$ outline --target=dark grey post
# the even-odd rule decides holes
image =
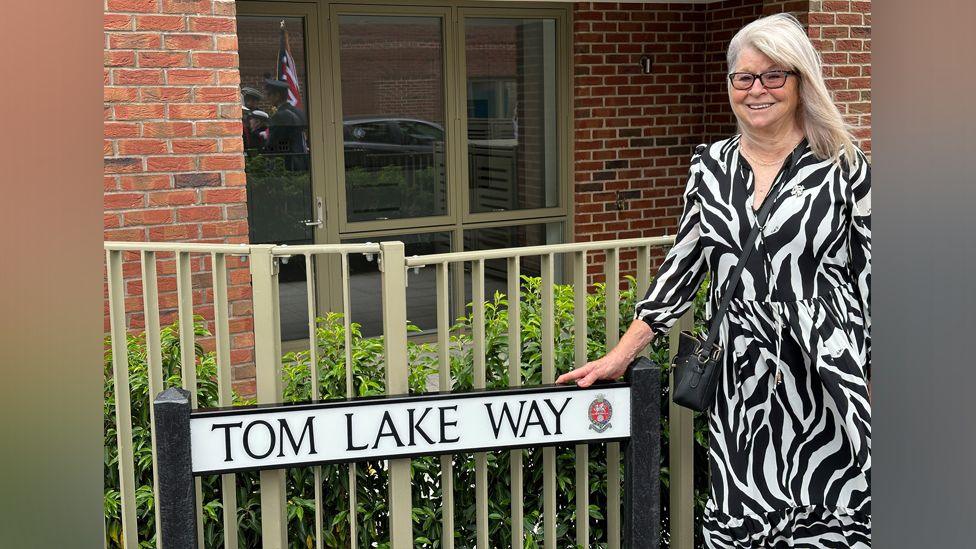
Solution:
[[[625,548],[636,549],[657,549],[659,545],[660,515],[660,369],[646,357],[640,357],[630,365],[627,376],[631,387],[631,436],[624,446],[624,522],[623,543]]]
[[[197,537],[195,509],[195,492],[191,464],[190,427],[190,393],[184,389],[172,387],[159,394],[153,403],[156,423],[157,468],[158,478],[160,524],[158,530],[164,549],[196,549]]]

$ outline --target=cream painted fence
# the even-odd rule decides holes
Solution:
[[[194,363],[193,300],[193,258],[209,257],[212,280],[215,350],[220,407],[232,405],[228,288],[228,257],[245,256],[251,275],[257,395],[258,404],[280,402],[282,393],[277,264],[282,257],[304,255],[306,268],[310,364],[318,364],[313,258],[337,258],[341,266],[340,290],[346,331],[345,364],[352,364],[350,321],[350,255],[367,253],[380,258],[387,394],[408,393],[408,382],[406,293],[409,268],[434,267],[435,275],[439,388],[451,388],[449,352],[449,266],[470,267],[472,296],[484,296],[486,260],[506,260],[510,317],[519,318],[520,261],[539,261],[542,287],[542,380],[550,384],[555,379],[554,289],[557,257],[567,262],[573,287],[586,289],[588,253],[603,252],[606,281],[620,281],[620,251],[636,249],[638,287],[642,292],[649,284],[651,248],[672,244],[673,238],[661,237],[513,248],[405,257],[403,242],[297,246],[124,243],[105,243],[116,404],[122,527],[125,549],[138,547],[130,393],[128,375],[124,262],[139,260],[151,396],[163,391],[157,260],[161,254],[174,257],[178,317],[183,364]],[[693,548],[694,493],[693,488],[693,414],[672,404],[670,408],[670,544],[675,549]],[[287,548],[286,492],[284,470],[260,472],[261,529],[263,548]],[[388,461],[391,546],[397,549],[412,546],[410,459],[393,459]],[[546,548],[556,548],[556,499],[555,448],[543,449],[543,540]],[[475,454],[476,546],[488,548],[488,514],[487,453]],[[621,547],[621,468],[608,466],[607,542],[610,549]],[[485,301],[473,299],[474,388],[485,387]],[[221,476],[224,542],[226,548],[238,547],[235,474]],[[523,495],[521,450],[511,452],[511,524],[520,529],[511,536],[516,547],[522,547]],[[588,446],[576,445],[576,517],[589,517]],[[442,531],[454,532],[452,456],[441,457],[443,498]],[[575,364],[582,365],[586,359],[586,291],[575,292]],[[349,524],[354,545],[357,538],[356,464],[349,465]],[[316,547],[323,547],[323,525],[321,469],[315,466]],[[616,344],[622,321],[617,307],[608,306],[605,325],[607,346]],[[196,406],[197,382],[195,368],[183,368],[182,384]],[[510,386],[520,386],[520,349],[511,349],[509,377]],[[575,523],[576,544],[587,548],[591,543],[588,520]],[[203,547],[201,482],[196,480],[199,547]],[[678,330],[691,327],[690,311],[673,330],[670,343],[672,356],[676,350]],[[621,463],[619,442],[607,444],[608,465]],[[606,287],[606,303],[619,302],[618,283]],[[520,341],[520,323],[509,322],[509,341]],[[346,396],[354,396],[352,369],[346,368]],[[311,368],[313,399],[320,398],[316,368]],[[445,536],[440,546],[453,548],[453,537]]]

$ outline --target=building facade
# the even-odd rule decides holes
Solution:
[[[104,226],[105,240],[298,244],[404,240],[408,254],[663,235],[676,229],[689,156],[696,144],[726,137],[737,130],[726,96],[725,49],[733,33],[761,15],[789,11],[799,18],[822,55],[826,80],[863,150],[871,149],[871,1],[737,0],[666,3],[596,3],[417,1],[408,7],[396,2],[352,1],[307,3],[209,0],[105,0],[105,129]],[[318,311],[337,310],[338,264],[305,265],[300,254],[279,266],[283,340],[300,342],[307,329],[306,300],[312,274]],[[253,395],[253,346],[248,265],[239,261],[228,265],[233,364],[238,392]],[[379,330],[377,265],[367,257],[349,257],[352,316],[367,332]],[[192,256],[194,314],[213,319],[209,256]],[[160,300],[164,324],[176,319],[175,259],[162,255],[158,264]],[[411,279],[408,316],[424,330],[432,326],[432,312],[425,304],[431,273],[420,272]],[[129,329],[143,327],[138,255],[125,264]],[[471,299],[465,273],[457,272],[456,303]],[[278,77],[294,80],[297,90],[275,96]],[[593,280],[600,279],[602,257],[589,258]],[[504,263],[485,267],[504,281]],[[624,270],[633,270],[635,258],[624,256]],[[530,275],[537,266],[526,260],[523,270]]]

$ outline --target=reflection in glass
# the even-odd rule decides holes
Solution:
[[[314,219],[308,144],[307,92],[304,20],[299,17],[239,16],[237,21],[241,82],[243,137],[246,154],[247,204],[250,243],[307,244],[313,242],[312,226],[307,224]],[[304,258],[298,255],[280,263],[279,288],[282,341],[307,338],[307,284]]]
[[[339,20],[340,63],[347,221],[352,222],[445,215],[447,211],[447,188],[445,164],[444,92],[442,20],[438,17],[344,15]]]
[[[562,243],[562,223],[549,223],[476,229],[464,231],[464,251],[543,245]],[[492,300],[496,291],[507,295],[507,259],[490,259],[485,261],[485,300]],[[540,256],[522,256],[520,260],[520,275],[536,277],[540,276]],[[471,302],[472,293],[470,263],[465,263],[465,303]],[[556,254],[554,265],[555,282],[562,281],[562,254]]]
[[[369,258],[360,254],[351,254],[349,258],[350,272],[350,308],[352,321],[361,324],[363,335],[368,337],[381,335],[383,331],[382,314],[381,277],[376,256]],[[407,271],[408,285],[406,289],[407,309],[407,319],[425,331],[436,329],[436,272],[435,265],[418,268]],[[386,241],[403,241],[406,256],[451,252],[451,241],[450,232],[433,233],[384,236],[379,240]],[[356,239],[343,242],[358,243],[369,241],[369,239]]]
[[[465,59],[467,78],[467,101],[469,202],[470,212],[491,212],[559,206],[556,104],[556,29],[554,19],[465,18]]]

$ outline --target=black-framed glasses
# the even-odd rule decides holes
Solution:
[[[775,89],[783,87],[786,83],[788,75],[796,75],[796,71],[780,70],[774,70],[756,74],[745,72],[734,72],[729,75],[729,79],[733,88],[740,90],[750,90],[757,77],[760,81],[761,85],[768,89]]]

